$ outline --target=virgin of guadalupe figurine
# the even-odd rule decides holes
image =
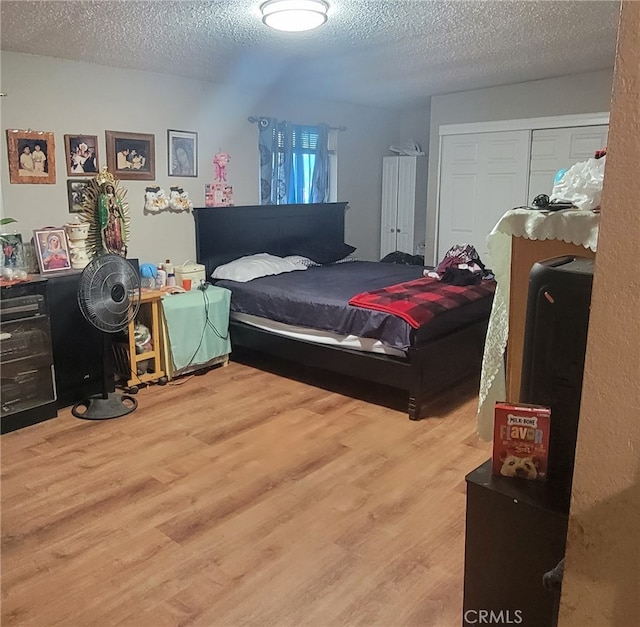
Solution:
[[[91,180],[86,189],[86,198],[83,206],[82,219],[90,224],[87,239],[87,252],[91,258],[104,253],[111,253],[126,256],[130,225],[126,195],[126,191],[105,167]]]
[[[98,217],[99,225],[103,247],[108,253],[121,254],[125,253],[125,247],[123,234],[125,227],[122,203],[116,194],[114,184],[107,182],[102,184],[98,204]]]

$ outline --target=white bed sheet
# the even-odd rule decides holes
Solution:
[[[341,335],[329,332],[291,325],[244,313],[230,312],[230,319],[242,322],[271,332],[279,335],[320,344],[331,345],[349,349],[400,357],[406,357],[406,353],[401,350],[389,347],[372,338],[363,338],[353,335]]]

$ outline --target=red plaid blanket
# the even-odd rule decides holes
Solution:
[[[443,312],[482,298],[495,292],[495,281],[489,280],[483,280],[480,285],[461,286],[446,284],[431,278],[421,278],[415,280],[390,286],[372,291],[358,294],[349,301],[350,305],[381,311],[398,316],[403,319],[414,328],[419,328]]]

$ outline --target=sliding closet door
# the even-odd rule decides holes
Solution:
[[[447,135],[442,137],[438,242],[437,260],[441,259],[448,249],[455,244],[471,244],[476,248],[486,265],[490,265],[486,244],[486,237],[506,210],[526,204],[531,131],[523,130],[459,135]]]
[[[607,146],[608,124],[598,126],[574,127],[534,130],[532,135],[531,160],[528,197],[530,203],[535,196],[542,193],[550,195],[553,187],[554,178],[557,171],[594,156],[595,151]]]

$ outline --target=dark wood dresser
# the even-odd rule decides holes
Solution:
[[[47,281],[47,298],[49,307],[58,407],[66,407],[92,395],[102,392],[102,359],[103,341],[102,334],[85,319],[78,305],[77,294],[81,271],[73,273],[49,277]],[[115,389],[113,382],[109,392]]]
[[[568,521],[569,497],[567,491],[554,491],[550,485],[539,482],[492,476],[490,459],[466,476],[467,496],[463,625],[478,625],[479,610],[502,612],[502,621],[489,624],[520,624],[524,627],[553,627],[557,621],[558,598],[543,586],[543,575],[554,568],[564,556]]]

